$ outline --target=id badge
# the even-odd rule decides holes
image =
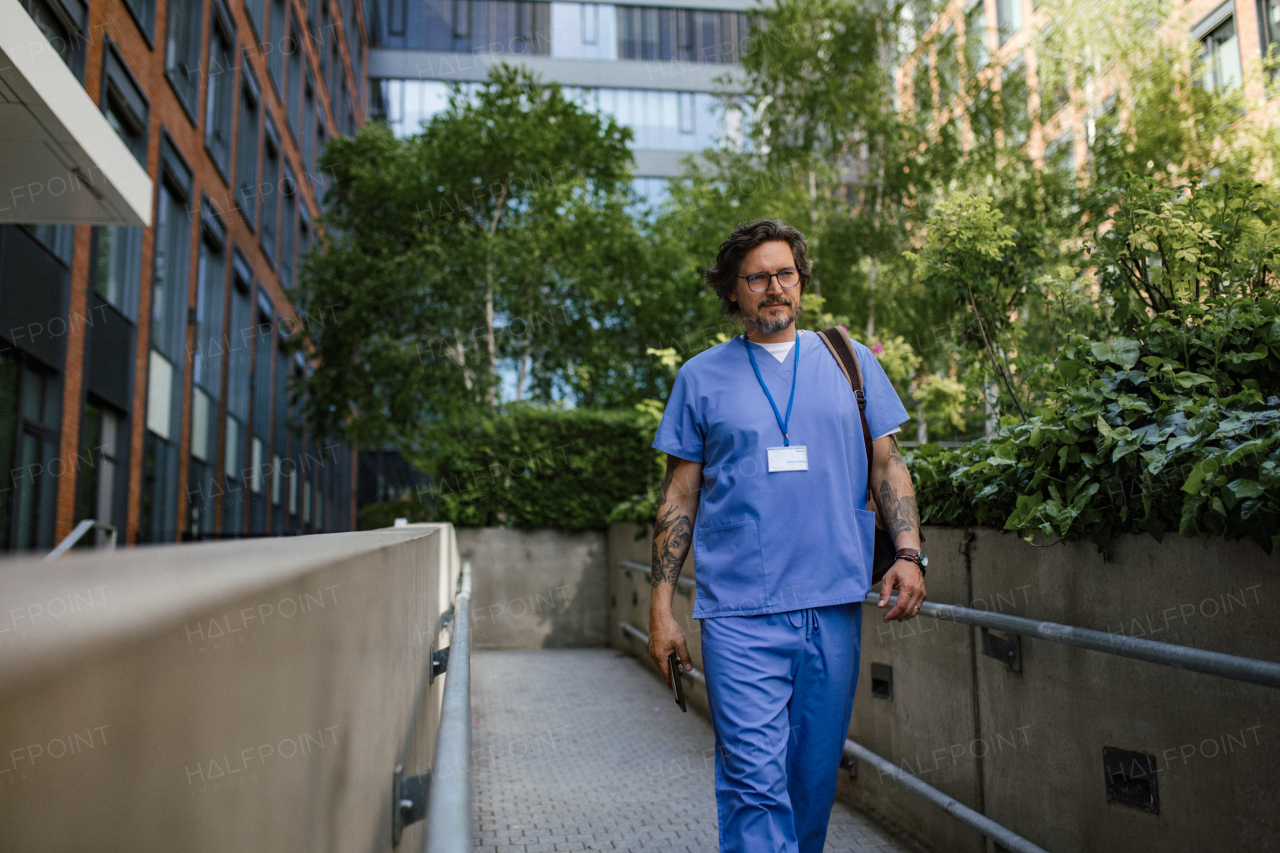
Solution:
[[[767,448],[768,468],[769,473],[788,471],[808,471],[807,446],[782,446]]]

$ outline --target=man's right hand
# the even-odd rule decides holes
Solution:
[[[692,663],[683,634],[678,624],[669,612],[651,610],[649,628],[649,655],[661,672],[665,681],[670,683],[671,675],[668,671],[668,658],[672,651],[676,653],[685,671],[692,670]]]

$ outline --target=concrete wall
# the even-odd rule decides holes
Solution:
[[[1021,674],[982,654],[979,629],[925,618],[886,626],[872,607],[864,610],[863,658],[849,737],[1050,851],[1280,851],[1280,785],[1273,771],[1280,762],[1280,691],[1023,637]],[[1145,536],[1116,541],[1106,561],[1090,543],[1038,548],[997,531],[926,528],[929,599],[1280,662],[1280,625],[1273,614],[1280,597],[1280,558],[1267,556],[1251,543],[1213,543],[1170,536],[1161,544]],[[861,764],[855,778],[841,770],[840,794],[881,815],[935,851],[989,851],[987,839]],[[648,541],[632,542],[633,525],[616,525],[609,535],[611,625],[625,620],[647,631],[648,577],[618,568],[621,558],[648,564]],[[1153,814],[1106,800],[1103,747],[1155,756],[1159,813]],[[691,600],[676,596],[676,613],[690,641],[695,664],[701,667]],[[873,698],[870,675],[873,662],[892,667],[892,699]],[[647,660],[643,645],[614,628],[610,642]],[[705,711],[705,698],[695,685],[692,704]]]
[[[574,533],[550,530],[526,531],[503,528],[458,529],[457,533],[460,556],[473,564],[473,644],[480,649],[524,649],[604,646],[608,641],[606,567],[606,535],[597,531]]]
[[[412,775],[431,766],[443,678],[427,686],[429,653],[459,565],[451,526],[417,525],[392,530],[72,554],[48,565],[28,558],[0,563],[0,823],[5,851],[90,850],[113,851],[391,851],[391,772],[401,762]],[[423,823],[408,831],[402,849],[422,849]]]

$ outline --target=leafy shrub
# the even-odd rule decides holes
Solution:
[[[925,523],[994,525],[1023,534],[1089,539],[1104,549],[1116,534],[1146,532],[1159,539],[1167,532],[1226,539],[1251,538],[1269,553],[1280,541],[1280,309],[1270,271],[1275,265],[1277,206],[1253,186],[1225,182],[1171,192],[1136,183],[1120,195],[1113,228],[1099,239],[1094,252],[1100,282],[1110,289],[1123,335],[1107,343],[1071,335],[1057,356],[1058,391],[1024,423],[1006,423],[993,438],[950,451],[927,445],[909,456]]]
[[[377,520],[398,517],[420,520],[448,521],[462,527],[507,526],[525,529],[553,528],[573,531],[606,527],[613,509],[642,489],[650,492],[656,485],[655,452],[650,447],[653,435],[652,419],[641,412],[585,409],[555,410],[516,404],[506,414],[484,415],[470,413],[433,425],[427,447],[415,462],[431,476],[432,484],[409,505],[381,505]]]

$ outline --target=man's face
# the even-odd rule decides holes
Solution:
[[[764,243],[748,252],[744,257],[739,268],[735,292],[729,296],[730,300],[738,303],[745,321],[749,327],[766,334],[776,334],[788,328],[795,320],[800,308],[801,284],[784,290],[776,278],[771,278],[765,292],[757,293],[751,291],[744,277],[759,272],[773,273],[797,266],[789,244],[783,241],[772,241]]]

